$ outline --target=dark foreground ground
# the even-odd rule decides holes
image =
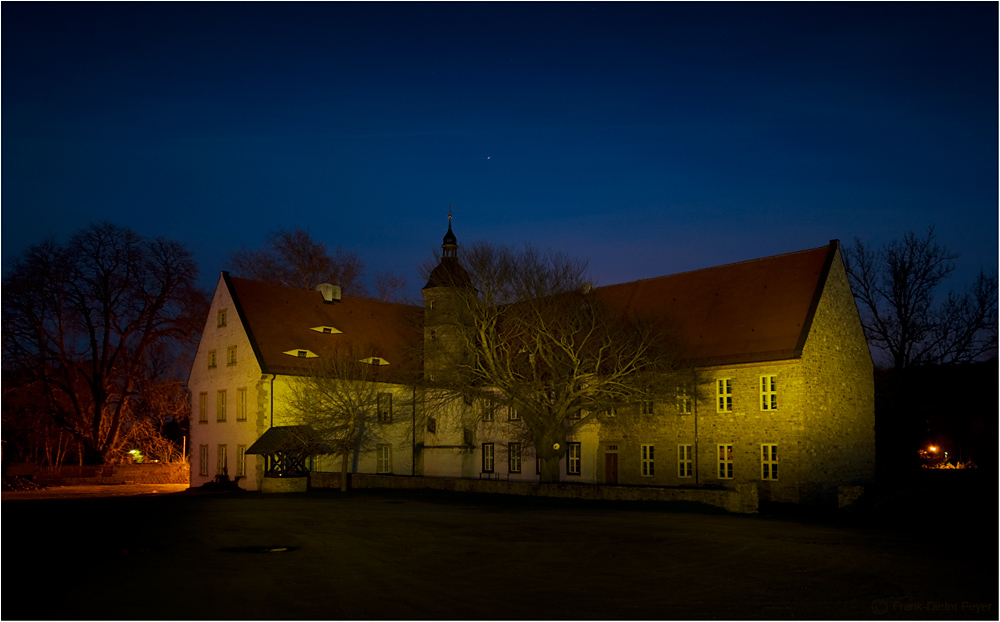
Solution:
[[[938,499],[908,499],[918,506],[850,516],[771,508],[756,516],[721,515],[700,507],[633,504],[624,505],[438,493],[357,491],[342,495],[334,491],[287,495],[189,492],[126,497],[50,499],[3,495],[3,619],[915,619],[998,619],[996,489],[984,491],[992,501],[945,508]]]

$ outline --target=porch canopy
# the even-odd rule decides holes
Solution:
[[[298,426],[276,426],[269,429],[247,449],[246,454],[262,455],[266,457],[265,476],[277,477],[300,476],[305,475],[307,471],[305,461],[311,455],[332,453],[319,434],[308,424]]]

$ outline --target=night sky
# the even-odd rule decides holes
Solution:
[[[588,258],[597,284],[611,284],[861,238],[875,245],[934,224],[941,242],[962,254],[954,285],[961,289],[979,267],[996,270],[998,254],[998,6],[995,2],[931,4],[509,3],[100,4],[2,3],[2,257],[5,275],[16,255],[51,233],[62,239],[92,221],[105,219],[147,234],[182,240],[194,252],[208,289],[239,245],[259,246],[275,228],[304,228],[318,240],[359,252],[369,272],[390,269],[408,278],[407,295],[419,298],[418,266],[440,245],[451,204],[459,243],[482,239],[517,245],[526,242]]]

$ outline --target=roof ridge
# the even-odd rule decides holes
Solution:
[[[821,250],[829,249],[830,243],[824,246],[783,253],[733,262],[729,263],[672,273],[630,281],[599,286],[594,289],[601,289],[611,287],[630,285],[660,279],[688,274],[718,269],[727,268],[734,266],[775,259],[800,254],[814,252]],[[831,244],[836,241],[831,240]]]
[[[316,289],[308,289],[287,285],[242,277],[231,276],[228,278],[258,285],[263,285],[269,287],[280,288],[302,293],[313,293],[321,295]],[[342,294],[341,303],[347,299],[363,301],[367,301],[372,303],[386,305],[395,305],[410,308],[422,308],[422,305],[403,302],[387,301],[362,296]]]

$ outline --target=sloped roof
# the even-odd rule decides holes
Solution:
[[[596,288],[593,292],[611,306],[632,315],[662,319],[677,330],[681,339],[683,359],[702,364],[719,364],[786,359],[800,356],[816,307],[839,243],[834,239],[828,246],[677,274]]]
[[[277,285],[230,276],[223,271],[223,278],[229,289],[241,321],[264,373],[292,375],[306,375],[316,369],[323,357],[331,355],[344,346],[371,349],[371,354],[390,362],[379,375],[388,381],[419,373],[422,368],[422,308],[413,306],[345,296],[341,301],[325,303],[321,292]],[[311,358],[298,358],[284,353],[295,350],[308,350],[320,356]],[[342,332],[333,334],[324,334],[311,328],[328,326]]]
[[[318,433],[309,425],[299,426],[279,426],[268,428],[244,453],[255,455],[274,455],[278,453],[331,453]]]

